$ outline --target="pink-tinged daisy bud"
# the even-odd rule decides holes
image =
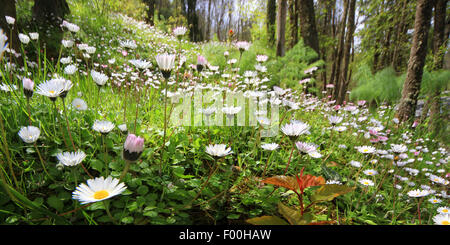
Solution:
[[[412,125],[413,128],[417,127],[418,123],[419,125],[418,121],[414,121]]]
[[[358,106],[364,106],[366,102],[365,100],[361,100],[357,102]]]
[[[31,79],[27,78],[25,78],[22,80],[23,84],[24,93],[27,98],[31,98],[33,94],[34,84],[34,83]]]
[[[130,161],[136,161],[139,157],[143,151],[144,147],[144,139],[133,134],[129,134],[124,144],[123,157],[125,160]]]
[[[197,58],[197,69],[200,73],[202,71],[207,62],[205,57],[200,55]]]
[[[382,136],[378,136],[378,139],[383,142],[384,142],[388,140],[388,137]]]

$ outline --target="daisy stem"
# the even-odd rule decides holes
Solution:
[[[290,164],[294,149],[295,149],[295,144],[292,148],[288,162],[288,163],[284,172],[284,174],[286,174],[289,166]]]
[[[108,177],[109,173],[109,166],[108,166],[106,158],[107,154],[107,150],[105,142],[104,134],[102,134],[102,143],[104,151],[104,155],[103,160],[105,164],[106,170],[106,174]]]
[[[6,139],[7,139],[6,136],[3,123],[3,118],[0,114],[0,125],[2,133],[2,140],[3,145],[2,149],[4,153],[6,156],[7,160],[14,183],[18,190],[20,190],[18,183],[18,182],[14,173],[12,162],[11,158],[9,154],[9,150],[8,145]]]
[[[32,123],[31,119],[30,106],[30,99],[31,98],[27,97],[27,106],[28,112],[29,124],[31,127]]]
[[[363,195],[365,195],[365,193],[366,193],[368,188],[363,188],[363,191],[360,196],[356,205],[355,209],[357,210],[359,207],[359,205]]]
[[[120,177],[119,180],[120,181],[124,178],[129,169],[131,162],[132,161],[125,160],[125,164],[126,164]]]
[[[37,152],[41,163],[44,171],[51,180],[55,181],[48,172],[45,166],[45,165],[44,161],[36,144],[36,142],[34,142],[34,146],[36,151]]]
[[[423,198],[419,198],[419,199],[417,207],[417,211],[419,222],[420,225],[421,223],[421,217],[420,206],[422,199]]]
[[[200,190],[197,194],[192,200],[190,204],[191,205],[201,194],[201,193],[208,183],[213,174],[214,174],[219,167],[218,162],[217,164],[217,159],[215,158],[214,157],[215,161],[214,160],[215,169],[212,171],[211,171],[207,179],[203,184]]]
[[[99,85],[98,87],[98,94],[97,92],[98,96],[97,94],[96,105],[97,110],[98,108],[98,102],[99,100],[101,87]]]
[[[118,225],[117,221],[114,218],[111,214],[109,208],[109,201],[111,200],[105,200],[104,203],[104,207],[105,205],[106,212],[108,216],[115,225]]]
[[[127,100],[128,90],[126,86],[125,87],[125,91],[124,106],[124,123],[126,123],[126,114],[127,104]]]
[[[268,164],[273,154],[273,151],[271,151],[271,153],[267,160],[263,173],[262,176],[263,179],[265,176],[266,170],[268,166]]]
[[[166,137],[167,121],[167,98],[168,82],[166,78],[165,80],[165,87],[164,104],[164,125],[163,138],[163,142],[161,154],[160,170],[160,174],[161,173],[163,157],[164,149],[166,141]]]
[[[140,91],[139,89],[137,96],[136,101],[137,99],[136,104],[135,120],[134,125],[134,132],[136,135],[137,121],[139,109],[140,96],[140,94],[141,96]]]
[[[74,151],[76,151],[76,149],[72,136],[68,120],[66,109],[65,103],[65,99],[64,98],[62,99],[63,105],[63,109],[66,122],[68,134],[69,134],[69,138],[70,140]]]

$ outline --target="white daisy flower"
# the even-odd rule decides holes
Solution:
[[[341,121],[342,123],[343,118],[338,116],[329,116],[328,119],[329,120],[330,124],[335,125],[340,123]]]
[[[182,36],[187,32],[187,28],[183,26],[179,26],[181,27],[177,27],[173,29],[173,34],[176,36]]]
[[[450,209],[446,206],[442,207],[439,207],[437,210],[438,213],[443,214],[448,214],[446,215],[450,214]]]
[[[262,148],[266,150],[272,151],[278,148],[280,146],[276,143],[265,143],[267,144],[262,144],[261,147]]]
[[[120,194],[127,189],[124,183],[119,184],[119,180],[110,176],[105,179],[103,177],[99,177],[92,179],[87,180],[87,185],[83,183],[79,185],[73,193],[72,198],[78,200],[83,204],[101,201],[108,199],[112,197]]]
[[[30,37],[28,35],[21,33],[20,34],[19,32],[18,37],[21,42],[21,43],[26,44],[28,44],[30,41]]]
[[[408,149],[405,145],[399,144],[391,144],[391,148],[392,152],[399,154],[406,152]]]
[[[94,70],[92,70],[91,73],[91,75],[94,81],[98,86],[102,86],[105,85],[109,78],[108,76],[102,73],[98,72]]]
[[[361,153],[366,154],[370,154],[375,152],[376,151],[375,147],[371,146],[360,146],[358,147],[354,147]]]
[[[365,186],[374,186],[374,182],[368,179],[362,179],[358,181],[360,182],[359,183]]]
[[[84,152],[79,150],[80,151],[74,152],[68,152],[58,153],[57,156],[56,156],[60,163],[61,163],[66,166],[75,166],[79,164],[85,159],[86,155]]]
[[[18,134],[22,140],[26,143],[33,143],[37,141],[40,135],[40,129],[34,126],[29,126],[25,127],[22,127]]]
[[[68,75],[72,75],[75,74],[75,73],[78,69],[76,65],[69,65],[64,68],[64,73]]]
[[[407,196],[414,197],[423,197],[429,195],[429,191],[425,190],[421,190],[417,189],[416,190],[412,190],[407,193],[409,195]]]
[[[77,110],[83,111],[87,110],[88,107],[86,102],[82,99],[78,98],[75,98],[72,102],[72,106]]]
[[[156,60],[160,70],[165,71],[171,71],[174,67],[175,56],[176,55],[164,53],[166,54],[160,54],[156,56]]]
[[[35,40],[39,39],[39,33],[33,32],[31,33],[29,33],[30,38],[33,40]]]
[[[211,145],[207,146],[205,151],[209,154],[215,157],[223,157],[227,155],[232,154],[231,147],[229,147],[227,148],[225,144],[214,144],[216,145]]]
[[[358,168],[362,166],[360,162],[352,160],[353,161],[351,161],[348,163],[354,167],[357,167]]]
[[[310,126],[307,124],[299,121],[295,121],[288,124],[283,125],[281,129],[281,130],[285,135],[295,137],[304,134],[309,133],[308,129],[309,131]]]
[[[245,41],[239,41],[238,43],[237,41],[235,45],[237,49],[238,48],[241,52],[246,51],[250,48],[250,43],[249,43]]]
[[[46,81],[38,85],[37,88],[36,93],[45,96],[49,98],[53,101],[58,97],[65,91],[65,84],[58,81],[59,80],[51,79],[53,80]]]
[[[150,67],[151,66],[151,62],[143,60],[139,60],[133,59],[134,60],[129,60],[129,62],[135,66],[135,67],[139,69],[144,70]]]
[[[363,171],[363,173],[369,176],[373,176],[378,174],[378,172],[377,171],[372,169],[368,169],[368,170]]]
[[[62,44],[65,48],[69,48],[73,46],[74,44],[75,43],[71,40],[62,40],[62,42],[61,40]]]
[[[106,134],[110,132],[115,126],[112,122],[108,121],[102,121],[96,120],[94,123],[93,128],[92,126],[93,130],[94,130],[103,134]]]
[[[15,18],[14,18],[10,16],[5,16],[6,22],[10,25],[14,25],[15,21]]]
[[[438,214],[433,217],[433,222],[434,220],[435,225],[450,225],[450,215],[446,214]]]
[[[432,198],[428,199],[429,202],[433,204],[441,203],[443,201],[441,199],[435,198]]]

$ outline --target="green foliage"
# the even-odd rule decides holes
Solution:
[[[301,39],[293,48],[286,52],[286,55],[273,60],[268,62],[267,66],[268,70],[272,77],[269,85],[276,85],[282,87],[294,87],[298,86],[299,81],[307,76],[302,71],[314,66],[319,67],[325,63],[321,60],[315,61],[318,57],[317,53],[316,53],[310,48],[305,46]]]
[[[356,87],[351,91],[350,98],[352,100],[365,100],[370,103],[371,102],[375,102],[378,104],[385,102],[393,103],[398,100],[401,96],[401,91],[403,84],[404,79],[405,75],[398,76],[395,72],[391,66],[380,71],[375,74],[372,74],[370,68],[367,64],[362,64],[355,73],[354,79],[357,83]]]
[[[370,67],[366,64],[359,67],[354,76],[354,80],[357,82],[356,87],[351,91],[350,98],[352,100],[365,100],[369,102],[374,102],[379,105],[384,102],[387,102],[391,104],[395,103],[400,99],[404,81],[406,77],[406,73],[398,75],[397,74],[392,67],[386,68],[374,74],[371,73]],[[446,70],[435,71],[431,72],[424,70],[422,78],[421,89],[420,95],[425,96],[430,93],[437,90],[442,91],[448,87],[450,79],[450,71]]]

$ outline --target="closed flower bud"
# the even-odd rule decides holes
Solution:
[[[144,147],[144,139],[133,134],[129,134],[124,144],[123,156],[124,160],[131,161],[136,161],[139,157],[143,151]]]

